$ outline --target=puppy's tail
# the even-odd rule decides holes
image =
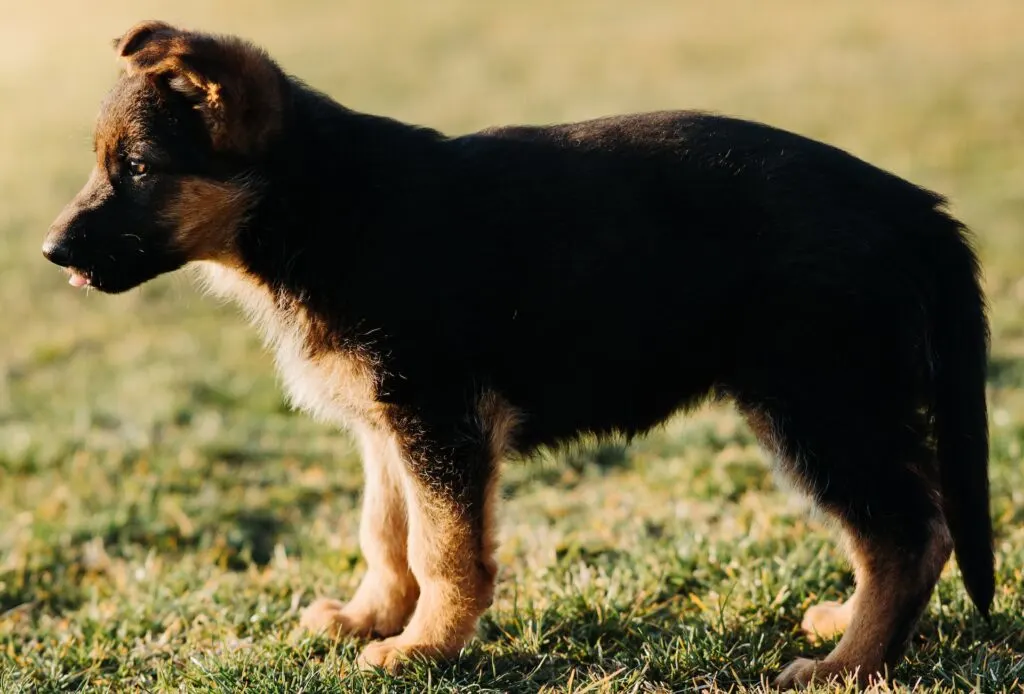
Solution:
[[[944,512],[953,541],[955,553],[967,591],[975,605],[987,617],[995,590],[992,526],[989,504],[988,455],[988,424],[985,392],[989,346],[989,330],[984,296],[980,284],[980,265],[962,224],[940,212],[954,228],[940,236],[946,240],[938,257],[937,300],[933,315],[932,356],[934,379],[934,427]]]

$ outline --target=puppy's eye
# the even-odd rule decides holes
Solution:
[[[138,177],[147,173],[147,165],[139,159],[129,159],[127,162],[127,166],[129,173],[133,176]]]

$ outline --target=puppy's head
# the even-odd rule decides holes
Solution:
[[[115,42],[117,54],[125,62],[125,70],[101,107],[94,134],[96,163],[86,184],[51,226],[42,248],[46,258],[69,270],[73,286],[90,285],[109,293],[124,291],[193,260],[231,261],[236,233],[254,200],[253,165],[272,143],[281,127],[284,75],[262,51],[237,39],[183,31],[160,22],[145,22],[137,25]]]

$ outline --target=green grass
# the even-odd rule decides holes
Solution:
[[[421,665],[396,680],[353,671],[358,643],[310,638],[296,631],[299,610],[316,595],[349,596],[363,571],[356,538],[361,472],[351,439],[283,407],[269,359],[237,312],[200,296],[183,276],[163,278],[119,298],[70,291],[37,250],[47,225],[83,181],[90,164],[89,131],[97,103],[117,72],[108,40],[146,15],[246,35],[265,45],[291,70],[353,107],[457,131],[503,122],[545,122],[664,107],[700,107],[757,118],[822,138],[951,197],[955,211],[978,232],[993,310],[992,474],[999,586],[991,625],[974,612],[951,563],[906,658],[893,673],[893,689],[1009,691],[1024,684],[1024,473],[1020,462],[1024,432],[1024,156],[1023,5],[1013,0],[835,4],[790,0],[771,3],[587,2],[478,2],[280,3],[183,0],[164,13],[129,2],[77,3],[66,1],[5,8],[0,38],[0,691],[115,690],[391,691],[598,691],[759,690],[769,676],[798,654],[828,652],[805,641],[797,627],[806,606],[849,594],[853,582],[833,535],[798,496],[777,485],[750,434],[730,408],[714,408],[675,421],[631,447],[605,446],[507,466],[497,600],[458,662],[431,669]]]

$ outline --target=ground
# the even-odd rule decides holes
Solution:
[[[157,10],[130,2],[84,3],[63,1],[5,7],[0,37],[0,690],[511,691],[616,691],[757,690],[790,659],[830,648],[809,643],[798,631],[802,612],[816,601],[842,599],[853,585],[833,532],[779,479],[733,410],[720,405],[677,420],[636,443],[556,453],[506,467],[497,600],[459,661],[433,670],[419,665],[397,680],[353,671],[358,644],[309,637],[295,631],[301,607],[320,595],[348,597],[362,572],[356,529],[361,470],[349,436],[286,410],[268,358],[236,310],[201,296],[184,275],[163,278],[118,298],[72,291],[38,253],[45,228],[85,179],[91,159],[89,132],[99,99],[117,73],[109,40]],[[892,689],[1005,691],[1024,684],[1024,472],[1020,463],[1024,431],[1024,83],[1024,5],[1014,0],[829,4],[800,0],[710,3],[521,0],[517,2],[221,3],[182,0],[158,17],[185,25],[241,33],[263,43],[289,69],[348,105],[457,132],[504,122],[552,122],[635,110],[696,107],[758,119],[826,140],[950,197],[954,211],[978,232],[993,316],[992,475],[999,586],[990,625],[972,608],[951,562],[906,658],[894,671]]]

